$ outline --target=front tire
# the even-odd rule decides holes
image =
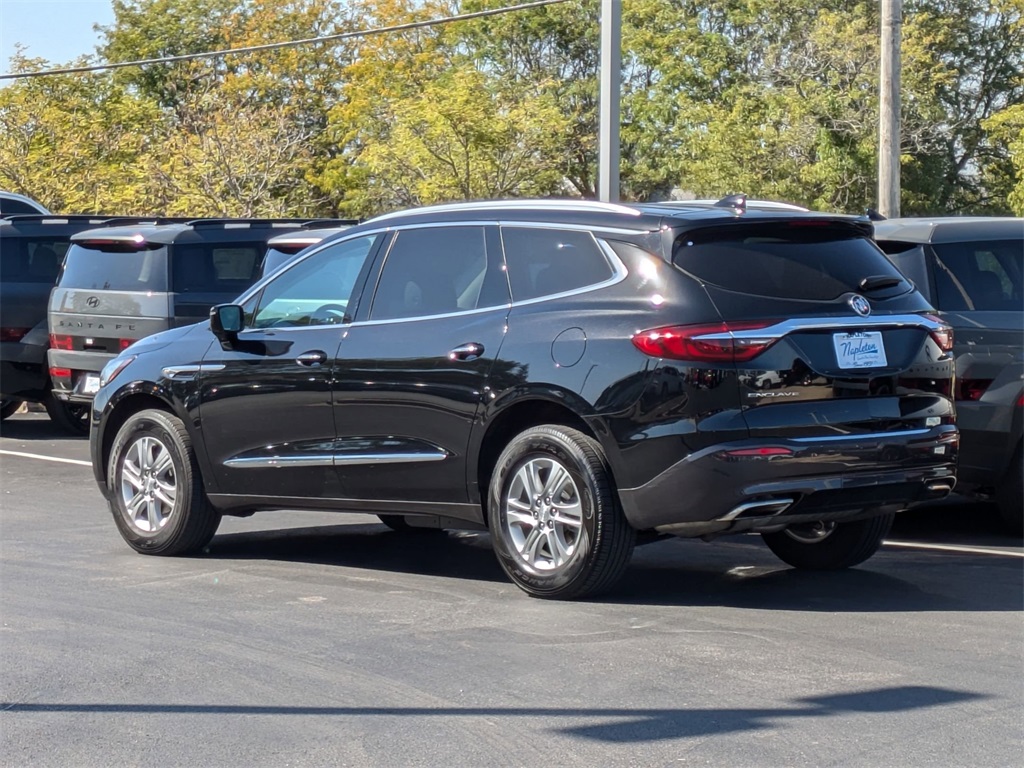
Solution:
[[[10,398],[0,399],[0,420],[5,420],[17,413],[22,404],[21,400]]]
[[[608,463],[599,443],[576,429],[555,425],[530,428],[512,440],[498,459],[489,487],[488,518],[495,550],[502,568],[515,584],[532,596],[553,599],[575,599],[594,596],[611,588],[624,575],[637,537],[623,515]]]
[[[784,562],[798,569],[813,570],[840,570],[857,565],[867,560],[879,549],[893,522],[895,516],[890,513],[861,520],[833,523],[818,523],[795,525],[779,532],[762,534],[763,539],[772,552]]]
[[[127,543],[139,553],[171,556],[193,554],[205,548],[216,532],[221,516],[211,505],[203,490],[201,475],[191,444],[191,440],[181,420],[171,414],[157,410],[145,410],[131,416],[121,427],[112,446],[107,472],[109,505],[119,531]]]
[[[91,405],[84,403],[63,402],[51,395],[46,398],[44,404],[45,408],[52,422],[66,433],[77,436],[87,436],[89,431],[91,412]]]

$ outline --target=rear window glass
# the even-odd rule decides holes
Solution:
[[[299,250],[292,250],[288,251],[275,248],[269,248],[266,253],[261,269],[261,276],[269,275],[296,256]]]
[[[182,293],[220,293],[236,295],[242,292],[255,282],[259,274],[259,264],[265,247],[264,243],[196,243],[174,245],[171,255],[172,269],[171,291]]]
[[[167,291],[166,262],[166,249],[117,252],[86,248],[74,243],[67,253],[64,267],[59,283],[61,287],[92,290]]]
[[[40,239],[8,236],[0,240],[0,277],[4,282],[43,283],[53,284],[56,280],[65,254],[69,247],[69,242],[65,240]]]
[[[935,257],[934,273],[938,307],[946,311],[1020,311],[1022,304],[1022,267],[1024,260],[1024,243],[1020,240],[1005,240],[938,244],[933,246]]]
[[[906,291],[909,287],[899,272],[870,240],[847,228],[785,222],[759,225],[718,227],[686,233],[677,239],[673,251],[673,261],[677,266],[703,281],[734,292],[801,300],[832,300],[846,293],[863,290],[860,283],[867,277],[898,278],[900,283],[886,291],[889,295]]]

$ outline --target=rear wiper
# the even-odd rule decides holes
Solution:
[[[895,276],[869,276],[861,280],[858,286],[860,291],[871,291],[896,286],[902,282],[902,278]]]

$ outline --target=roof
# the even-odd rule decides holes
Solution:
[[[932,243],[955,242],[966,240],[996,240],[1024,238],[1024,218],[1002,217],[908,217],[875,222],[875,238],[881,240],[889,240],[919,243]]]
[[[319,243],[321,240],[349,229],[349,226],[340,226],[336,227],[329,227],[306,229],[276,235],[267,241],[268,247],[289,246],[307,246]]]
[[[17,201],[36,210],[40,213],[45,214],[49,213],[48,209],[37,201],[29,197],[15,193],[6,191],[0,191],[0,201],[4,200]],[[0,202],[0,214],[3,214],[6,207]]]
[[[308,221],[300,219],[214,219],[172,220],[160,219],[155,224],[152,220],[127,226],[102,226],[101,231],[89,230],[78,233],[72,237],[72,243],[98,239],[135,244],[141,248],[143,243],[167,245],[182,241],[193,242],[205,240],[212,241],[236,241],[240,239],[265,241],[275,234],[288,230],[300,230]],[[240,237],[239,232],[252,234],[248,237]]]
[[[478,201],[438,205],[393,212],[370,219],[354,229],[352,233],[416,223],[425,220],[434,222],[455,221],[527,221],[582,225],[599,229],[627,230],[631,232],[650,232],[669,227],[682,227],[687,224],[724,223],[740,220],[759,221],[817,218],[839,221],[867,222],[863,217],[811,212],[785,206],[771,209],[753,208],[744,211],[731,207],[710,206],[702,202],[689,204],[685,201],[666,203],[612,203],[575,199],[517,199],[513,200]]]

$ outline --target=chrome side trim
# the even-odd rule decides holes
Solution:
[[[788,438],[789,441],[799,443],[809,443],[826,442],[875,440],[893,437],[906,437],[926,434],[930,432],[930,428],[874,433],[834,436],[792,438]]]
[[[761,329],[738,330],[729,332],[706,334],[694,337],[700,339],[751,339],[780,338],[792,332],[815,330],[832,330],[889,328],[902,327],[919,327],[931,331],[947,328],[947,325],[918,314],[898,314],[893,315],[834,317],[791,318]]]
[[[204,363],[206,364],[199,364],[175,366],[170,366],[162,368],[162,374],[165,378],[173,380],[189,380],[194,379],[197,374],[201,373],[221,371],[225,368],[225,364]]]
[[[334,456],[329,454],[310,455],[255,457],[238,457],[229,459],[224,462],[224,466],[242,468],[289,467],[330,466],[334,465]]]
[[[395,453],[373,454],[319,454],[284,456],[236,457],[224,461],[225,466],[237,468],[338,466],[370,465],[379,464],[432,462],[446,459],[449,455],[443,451],[435,453]]]
[[[761,508],[765,510],[763,517],[775,516],[783,512],[794,502],[794,498],[786,498],[782,499],[768,500],[746,502],[735,507],[724,515],[716,519],[716,521],[725,522],[729,522],[734,520],[746,512]]]
[[[394,453],[372,454],[334,454],[334,465],[343,466],[378,464],[435,462],[446,459],[449,455],[443,451],[435,453]]]

